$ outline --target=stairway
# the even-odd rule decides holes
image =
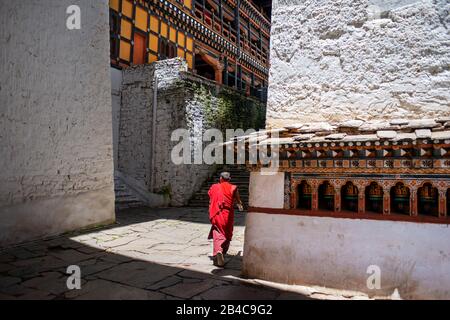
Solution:
[[[145,207],[147,206],[145,202],[141,201],[129,187],[119,178],[115,177],[114,181],[115,183],[115,204],[116,212],[119,211],[132,208]]]
[[[199,191],[195,193],[191,199],[188,204],[189,207],[209,207],[209,199],[208,192],[210,187],[214,184],[218,182],[220,172],[226,171],[230,172],[231,178],[231,183],[237,185],[241,199],[243,203],[245,208],[248,208],[249,188],[249,173],[244,166],[240,165],[227,165],[217,171],[210,179],[205,182]]]

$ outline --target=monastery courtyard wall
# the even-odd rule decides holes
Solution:
[[[118,117],[117,174],[130,185],[146,194],[146,198],[151,206],[171,205],[176,206],[185,205],[196,191],[200,189],[205,180],[217,170],[217,166],[204,163],[197,163],[195,154],[195,144],[202,144],[203,133],[210,128],[222,129],[225,140],[225,129],[238,128],[245,130],[251,128],[256,130],[264,126],[265,107],[261,102],[244,96],[228,89],[217,85],[213,82],[187,72],[186,61],[176,58],[156,62],[150,65],[135,66],[124,70],[122,74],[121,103]],[[171,134],[178,129],[185,129],[188,134],[191,150],[183,150],[183,154],[190,158],[190,163],[175,164],[172,159],[173,148],[181,143],[180,136],[171,141]],[[157,81],[157,97],[155,98],[155,77]],[[203,147],[209,143],[204,141]]]
[[[449,116],[450,92],[448,88],[450,57],[448,27],[449,3],[444,0],[430,1],[400,0],[312,0],[308,1],[288,0],[273,1],[271,40],[271,64],[269,84],[267,122],[268,127],[277,127],[299,122],[324,121],[340,121],[352,119],[433,118],[444,113]]]
[[[391,296],[396,288],[402,299],[449,299],[450,261],[448,254],[448,246],[450,235],[448,224],[415,223],[398,221],[381,221],[353,218],[322,217],[318,212],[306,215],[267,214],[252,208],[247,215],[244,247],[243,274],[249,277],[290,284],[319,286],[364,292],[370,296]],[[280,172],[274,175],[262,175],[257,172],[251,172],[250,188],[250,207],[259,208],[283,209],[284,203],[283,186],[285,182],[285,172]],[[367,285],[369,277],[375,270],[380,270],[380,288],[372,288]]]
[[[109,64],[109,26],[108,1],[79,0],[77,4],[81,10],[81,29],[69,30],[66,25],[68,15],[65,10],[74,3],[68,0],[16,1],[0,0],[0,58],[2,71],[0,75],[0,103],[1,107],[0,124],[0,246],[56,234],[75,229],[114,221],[113,165],[112,152],[111,91]]]
[[[251,166],[249,212],[246,220],[243,271],[245,276],[292,284],[311,285],[363,291],[370,295],[388,296],[392,294],[409,299],[450,299],[450,231],[449,227],[450,197],[450,73],[449,2],[445,1],[318,0],[302,1],[280,0],[274,2],[271,39],[271,65],[268,96],[267,127],[276,129],[267,132],[280,134],[258,143],[263,144],[269,140],[280,148],[280,158],[277,174],[269,175],[259,166]]]

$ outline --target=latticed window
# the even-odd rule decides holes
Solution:
[[[114,10],[110,10],[110,54],[113,59],[117,58],[119,55],[119,42],[118,38],[119,30],[119,22],[120,20],[118,15]]]

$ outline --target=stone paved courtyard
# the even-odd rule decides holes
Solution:
[[[239,278],[242,258],[245,215],[237,213],[235,227],[235,234],[224,269],[213,267],[211,259],[211,242],[206,238],[210,227],[206,209],[188,208],[170,208],[168,209],[132,209],[118,214],[116,224],[98,229],[28,243],[0,251],[0,299],[308,299],[312,298],[331,299],[363,298],[351,293],[341,293],[325,292],[316,288],[283,285],[256,280]],[[67,277],[66,270],[69,265],[79,265],[81,270],[81,290],[69,290],[66,285]]]

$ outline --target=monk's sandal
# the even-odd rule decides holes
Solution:
[[[220,251],[218,254],[217,252],[216,258],[217,262],[217,266],[222,267],[223,267],[225,263],[223,254]]]

